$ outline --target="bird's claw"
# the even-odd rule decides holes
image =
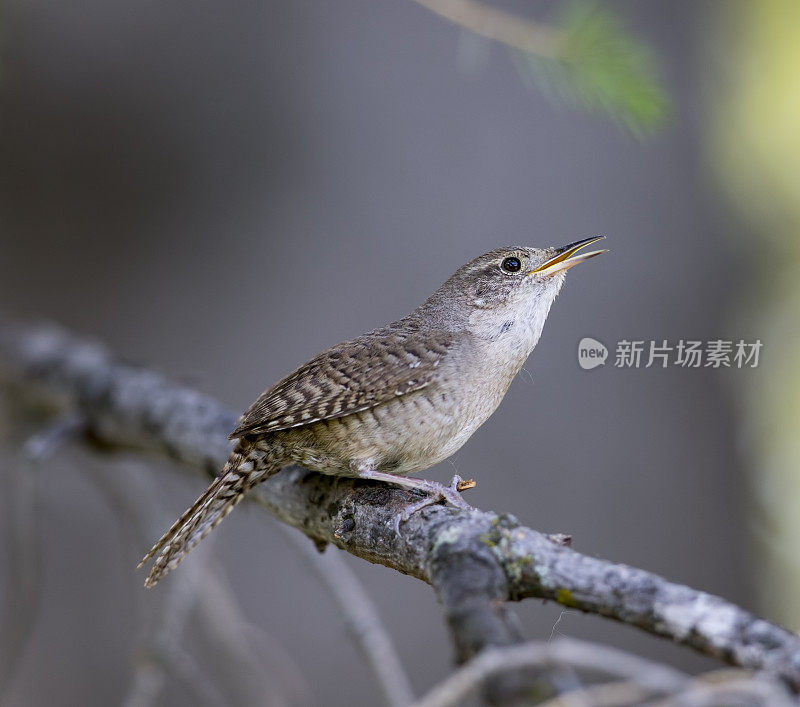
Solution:
[[[476,482],[472,479],[464,480],[456,474],[451,481],[450,487],[446,487],[437,483],[432,488],[432,493],[419,501],[408,506],[395,516],[394,527],[396,533],[400,535],[400,526],[410,519],[412,515],[427,507],[435,504],[443,500],[446,504],[462,510],[473,510],[471,506],[461,496],[461,491],[476,487]]]
[[[448,505],[464,510],[470,510],[473,508],[461,497],[461,491],[476,487],[476,483],[473,479],[464,480],[456,474],[453,478],[449,487],[443,487],[440,492],[441,494],[441,499],[446,501]]]

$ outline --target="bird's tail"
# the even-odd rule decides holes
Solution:
[[[151,588],[170,571],[209,533],[213,530],[244,496],[251,487],[280,470],[280,464],[274,463],[270,456],[256,450],[248,443],[241,440],[220,474],[197,500],[164,534],[141,561],[136,569],[140,568],[161,551],[144,583],[146,587]]]

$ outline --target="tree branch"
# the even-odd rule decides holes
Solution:
[[[563,33],[556,28],[521,17],[473,0],[416,0],[414,1],[440,16],[474,33],[499,42],[507,46],[540,56],[554,58],[558,56],[563,43]]]
[[[512,647],[488,649],[455,672],[416,703],[413,707],[450,707],[460,704],[492,675],[521,669],[525,667],[563,665],[606,674],[627,680],[650,693],[667,694],[680,691],[690,681],[687,675],[671,668],[610,647],[571,639],[562,638],[551,643],[531,642]]]
[[[344,562],[341,555],[328,552],[321,552],[294,531],[286,528],[285,533],[294,546],[301,552],[335,601],[345,620],[346,627],[353,638],[364,660],[375,677],[389,707],[405,707],[413,702],[413,692],[408,677],[390,636],[383,624],[377,607],[356,576]]]
[[[370,562],[382,564],[430,583],[443,603],[460,663],[489,646],[519,643],[522,636],[505,601],[534,597],[552,600],[572,608],[612,618],[742,667],[770,671],[800,690],[800,636],[758,618],[721,598],[674,583],[642,570],[584,555],[518,523],[512,516],[434,506],[412,516],[398,536],[394,530],[394,516],[417,496],[384,484],[321,475],[291,466],[259,486],[252,495],[266,510],[319,543],[331,543]],[[40,403],[83,415],[93,436],[104,443],[159,451],[212,475],[222,467],[231,449],[227,436],[238,416],[211,398],[170,382],[158,374],[119,363],[102,347],[48,326],[18,327],[0,326],[0,377],[37,396]]]

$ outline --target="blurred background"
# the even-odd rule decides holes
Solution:
[[[469,33],[410,0],[144,2],[7,0],[0,11],[0,313],[18,320],[49,319],[105,342],[126,359],[168,373],[240,409],[294,367],[327,346],[407,314],[466,260],[501,244],[557,245],[602,232],[612,253],[570,273],[536,350],[497,412],[451,460],[428,473],[432,479],[477,478],[468,500],[481,508],[510,512],[535,529],[573,534],[576,549],[643,568],[720,595],[797,630],[800,526],[798,314],[800,310],[800,5],[789,0],[750,2],[648,0],[604,2],[631,41],[647,49],[670,107],[637,116],[599,101],[562,101],[502,45]],[[0,581],[6,625],[0,628],[5,703],[15,705],[132,704],[132,678],[154,625],[171,635],[167,587],[146,593],[134,565],[164,527],[199,495],[205,483],[161,460],[70,446],[44,465],[31,465],[21,447],[25,433],[7,408],[1,429],[0,468],[4,486]],[[232,685],[256,666],[264,704],[377,704],[381,699],[326,589],[275,521],[245,505],[180,570],[218,563],[227,579],[219,594],[237,606],[261,646],[248,660],[221,667],[221,647],[197,613],[188,613],[175,640],[186,654],[186,671],[163,685],[158,704],[247,703]],[[453,657],[441,614],[429,587],[389,570],[345,557],[379,607],[419,695],[450,671]],[[716,664],[624,626],[529,601],[517,607],[529,639],[563,635],[598,639],[696,672]],[[616,341],[762,340],[758,369],[616,368]],[[492,4],[534,21],[557,23],[560,2],[496,2]],[[586,372],[577,364],[577,343],[589,335],[612,349],[606,365]],[[20,562],[34,568],[25,607],[9,605]],[[134,497],[150,531],[129,532],[119,510]],[[16,557],[20,535],[37,557]]]

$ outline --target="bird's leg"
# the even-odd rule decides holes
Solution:
[[[463,510],[473,510],[471,506],[461,497],[460,490],[474,487],[475,483],[471,480],[463,481],[459,476],[455,475],[449,487],[443,485],[437,482],[410,477],[400,476],[372,470],[358,470],[358,478],[381,481],[403,488],[427,492],[427,496],[419,501],[405,507],[395,520],[395,530],[399,533],[400,524],[407,521],[413,514],[424,508],[444,500],[450,505]]]
[[[404,476],[370,470],[358,470],[358,478],[381,481],[403,488],[427,492],[430,497],[430,502],[426,505],[431,505],[443,499],[453,506],[465,510],[471,510],[472,506],[466,503],[460,494],[460,490],[474,487],[475,483],[471,481],[464,482],[458,475],[454,477],[449,487],[434,481]]]

